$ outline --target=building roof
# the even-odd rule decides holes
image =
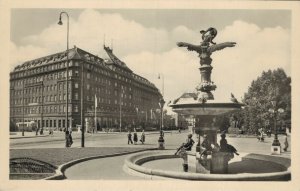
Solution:
[[[179,97],[182,98],[195,98],[193,99],[197,98],[197,94],[195,93],[184,93]]]
[[[116,56],[113,53],[113,49],[110,48],[104,45],[104,49],[110,58],[112,62],[113,63],[126,70],[130,72],[131,72],[133,71],[129,69],[126,64],[122,61]]]
[[[14,72],[28,69],[41,66],[43,65],[47,65],[52,63],[62,61],[66,61],[67,59],[67,50],[62,52],[61,52],[50,55],[32,60],[24,62],[23,64],[19,65],[14,68]],[[95,62],[101,64],[101,62],[104,67],[105,65],[103,59],[101,58],[74,46],[74,48],[69,49],[68,54],[69,59],[83,59],[88,61]]]
[[[179,102],[189,102],[197,99],[197,94],[195,93],[183,93],[181,96],[173,101],[173,104],[175,104]]]
[[[69,49],[68,54],[68,59],[80,59],[96,64],[98,64],[108,69],[112,69],[109,66],[113,65],[123,69],[131,74],[131,75],[135,80],[139,82],[153,87],[157,89],[154,84],[147,80],[147,79],[136,74],[122,61],[115,55],[114,56],[113,51],[111,48],[104,46],[104,49],[107,53],[110,59],[109,60],[105,60],[84,50],[74,46],[73,48]],[[67,50],[62,52],[61,52],[42,57],[33,60],[27,61],[22,64],[19,65],[14,68],[13,72],[16,72],[46,65],[57,62],[66,61],[67,59]]]

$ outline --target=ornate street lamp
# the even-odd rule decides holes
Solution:
[[[68,69],[69,65],[69,17],[68,13],[63,11],[63,12],[60,13],[59,21],[58,23],[59,25],[63,25],[62,19],[61,19],[63,14],[65,14],[67,17],[67,57],[66,74],[66,125],[67,131],[69,127],[68,126],[69,122],[68,124],[68,103],[69,97],[68,93],[69,95],[68,88],[69,90],[68,83],[69,73]]]
[[[272,155],[273,154],[280,154],[281,152],[281,145],[278,139],[278,133],[277,124],[277,120],[278,114],[280,114],[284,112],[285,111],[281,108],[278,108],[277,103],[277,101],[271,101],[273,108],[271,108],[270,107],[269,112],[273,114],[274,120],[274,129],[275,131],[274,136],[275,134],[274,138],[271,148]]]
[[[165,102],[163,98],[164,97],[162,97],[159,102],[159,103],[161,110],[161,118],[160,131],[160,135],[158,141],[158,149],[162,149],[166,148],[164,146],[163,129],[163,109]]]

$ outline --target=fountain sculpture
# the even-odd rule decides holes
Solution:
[[[170,106],[174,112],[181,114],[195,117],[195,132],[199,138],[195,150],[184,149],[188,144],[183,144],[174,155],[174,151],[147,151],[129,156],[125,161],[124,170],[133,175],[151,179],[172,178],[188,180],[251,180],[290,180],[291,175],[290,170],[290,159],[285,160],[272,157],[274,156],[245,153],[236,158],[236,162],[232,162],[234,154],[239,155],[236,149],[227,143],[226,136],[223,132],[221,135],[220,146],[217,142],[217,133],[220,127],[218,125],[217,116],[239,110],[244,105],[237,101],[233,94],[229,97],[228,101],[215,100],[211,91],[216,90],[216,85],[211,81],[212,61],[211,56],[213,52],[229,47],[233,47],[237,44],[234,42],[228,42],[217,44],[212,40],[217,36],[217,31],[214,27],[204,31],[200,31],[203,40],[198,46],[183,42],[176,43],[180,47],[185,47],[190,51],[195,51],[199,54],[200,60],[200,68],[201,80],[200,84],[196,87],[197,93],[186,93],[174,101]],[[265,161],[259,168],[263,168],[267,164],[276,167],[280,167],[280,170],[271,169],[271,173],[268,173],[270,169],[263,170],[264,173],[252,173],[252,165],[249,166],[249,161],[257,166],[259,162]],[[178,159],[179,157],[183,159],[183,170],[177,165],[169,166],[174,159]],[[228,165],[230,159],[232,164],[238,162],[240,166],[238,171],[228,170]],[[159,169],[154,161],[159,161]],[[186,142],[193,144],[192,140]],[[155,164],[151,167],[152,162]],[[189,138],[193,137],[189,135]]]
[[[211,173],[226,173],[227,171],[228,162],[231,157],[229,157],[230,153],[219,151],[217,141],[217,132],[219,128],[215,124],[216,116],[237,110],[241,108],[242,104],[237,101],[232,94],[230,102],[221,102],[214,100],[214,97],[211,91],[216,90],[216,85],[211,80],[211,73],[213,68],[211,65],[212,61],[211,56],[213,52],[229,47],[233,47],[237,44],[234,42],[228,42],[216,44],[213,40],[217,36],[217,31],[214,27],[209,29],[200,31],[203,40],[199,45],[195,45],[183,42],[179,42],[176,44],[180,47],[185,47],[190,51],[195,51],[199,54],[200,60],[200,68],[201,80],[200,84],[196,87],[197,93],[193,101],[187,102],[180,98],[176,100],[170,105],[175,113],[195,116],[196,123],[195,124],[195,131],[199,136],[199,141],[196,150],[197,163],[196,168],[197,172],[203,172],[205,171]],[[206,149],[203,143],[201,148],[200,136],[204,136],[205,135]],[[211,144],[215,149],[210,148]],[[207,152],[203,151],[207,149]]]

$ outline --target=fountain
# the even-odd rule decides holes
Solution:
[[[234,153],[238,154],[234,147],[228,144],[224,133],[221,136],[220,146],[217,142],[217,134],[219,127],[216,123],[216,117],[223,114],[240,110],[243,104],[238,102],[234,95],[229,96],[228,101],[215,100],[212,91],[216,90],[216,85],[211,80],[211,73],[213,68],[211,65],[212,61],[211,56],[213,52],[229,47],[233,47],[237,44],[234,42],[228,42],[216,44],[213,40],[217,36],[217,31],[214,27],[204,31],[200,31],[203,40],[199,45],[195,45],[183,42],[177,42],[178,47],[185,47],[190,51],[195,51],[199,54],[200,60],[200,68],[201,80],[200,84],[196,87],[197,93],[193,94],[184,95],[175,100],[169,105],[173,111],[179,114],[190,115],[195,116],[195,132],[198,136],[198,141],[195,152],[179,152],[180,157],[183,159],[183,169],[184,173],[166,171],[159,169],[151,169],[141,166],[148,161],[165,159],[168,160],[174,158],[174,154],[167,153],[167,151],[163,152],[157,152],[138,154],[128,158],[125,162],[125,166],[131,171],[153,176],[166,177],[194,180],[266,180],[289,179],[290,175],[289,168],[289,162],[285,162],[284,165],[278,164],[284,167],[281,172],[265,173],[264,175],[248,174],[228,175],[228,162],[233,159]],[[262,156],[254,159],[256,160],[263,160],[267,158],[266,163],[270,163],[274,164],[279,160],[275,160],[271,157]],[[188,171],[187,163],[194,168],[196,173]],[[247,160],[253,159],[247,155]],[[203,143],[200,139],[201,135],[203,138]],[[222,176],[217,174],[227,174]],[[190,156],[196,156],[191,159]],[[167,163],[172,162],[167,160]],[[271,162],[272,160],[276,162]]]
[[[199,54],[200,60],[200,68],[201,80],[200,84],[196,87],[197,93],[192,101],[188,102],[180,98],[176,100],[170,105],[175,113],[195,116],[196,123],[195,126],[195,131],[199,136],[199,138],[196,150],[197,164],[197,172],[209,171],[211,173],[226,173],[229,159],[229,152],[223,152],[209,148],[204,157],[199,153],[203,153],[205,148],[201,147],[200,138],[201,135],[205,135],[205,140],[207,143],[207,147],[214,146],[218,149],[217,138],[217,132],[219,128],[215,124],[216,116],[237,110],[241,108],[242,104],[237,101],[231,93],[231,100],[227,102],[216,101],[211,91],[216,90],[216,85],[211,80],[211,74],[213,67],[211,66],[212,60],[210,56],[213,52],[229,47],[234,47],[236,43],[234,42],[228,42],[216,44],[213,40],[217,34],[217,30],[214,28],[210,28],[205,31],[200,31],[203,40],[199,45],[195,45],[183,42],[179,42],[176,44],[180,47],[185,47],[190,51],[195,51]],[[209,160],[206,156],[209,155]]]

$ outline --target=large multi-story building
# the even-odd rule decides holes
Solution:
[[[67,105],[66,101],[68,98],[68,126],[74,128],[78,125],[80,125],[83,118],[91,126],[101,128],[105,127],[114,128],[120,128],[121,125],[123,130],[127,127],[151,125],[159,123],[159,101],[161,94],[154,84],[130,70],[125,63],[120,60],[113,54],[113,50],[108,47],[103,46],[110,59],[103,59],[79,48],[75,47],[69,50],[29,61],[15,67],[10,74],[10,120],[14,123],[20,123],[34,121],[39,128],[45,128],[62,129],[67,126],[66,117]],[[66,79],[66,67],[68,63],[68,94],[66,90],[67,86]],[[96,117],[97,125],[94,122]]]

